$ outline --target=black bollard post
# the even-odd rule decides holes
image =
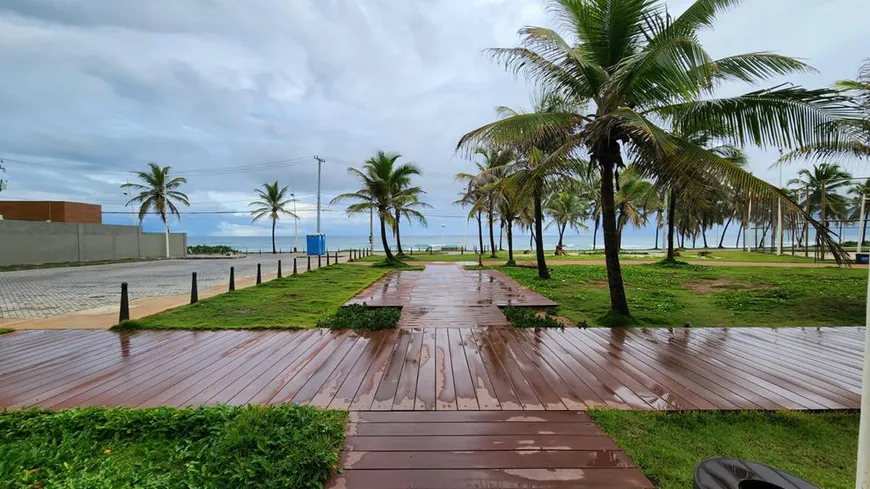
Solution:
[[[460,249],[460,254],[463,255],[464,255],[464,246],[461,246]]]
[[[235,289],[234,276],[234,267],[231,266],[230,269],[229,287],[229,291],[234,291]]]
[[[339,254],[337,250],[335,253],[334,259],[334,263],[337,264],[339,263]]]
[[[278,260],[277,277],[278,278],[282,278],[282,265],[281,260]]]
[[[262,282],[261,269],[261,265],[259,262],[257,265],[256,284],[256,285],[260,285]]]
[[[329,266],[330,264],[330,255],[327,250],[326,257],[326,265]]]
[[[191,294],[190,295],[190,304],[198,303],[198,295],[197,276],[197,272],[192,272]]]
[[[297,261],[295,256],[293,259],[293,266],[292,273],[294,276],[297,275]]]
[[[309,254],[307,257],[307,271],[311,271],[311,257]]]
[[[119,316],[119,323],[130,319],[129,312],[129,307],[128,286],[127,282],[122,282],[121,287],[121,298]]]

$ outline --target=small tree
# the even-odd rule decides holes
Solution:
[[[190,206],[188,196],[177,189],[187,181],[184,177],[178,177],[170,178],[170,166],[161,167],[155,163],[150,162],[147,171],[133,172],[142,183],[128,183],[121,185],[121,189],[131,189],[139,193],[131,198],[126,204],[139,203],[138,217],[141,225],[144,218],[152,209],[160,216],[165,228],[165,243],[166,257],[170,258],[169,238],[170,234],[167,214],[174,214],[180,221],[180,214],[177,207],[177,203],[183,205]]]
[[[272,222],[271,237],[272,235],[272,253],[277,254],[275,236],[276,224],[281,214],[288,215],[298,220],[298,216],[285,208],[289,204],[294,200],[287,198],[289,186],[279,187],[278,180],[271,184],[267,183],[262,184],[262,188],[255,190],[259,199],[250,203],[249,206],[259,206],[250,212],[253,217],[252,222],[255,222],[264,217],[268,216]]]

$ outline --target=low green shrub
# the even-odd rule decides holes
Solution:
[[[549,311],[543,311],[538,309],[523,307],[514,307],[508,306],[503,309],[504,314],[514,327],[523,328],[555,328],[564,329],[564,324],[553,317]]]
[[[378,330],[394,328],[398,322],[401,314],[401,308],[390,307],[370,308],[365,304],[355,304],[346,307],[340,308],[337,312],[330,316],[317,322],[316,327],[320,328],[339,329],[355,329]]]
[[[188,254],[217,254],[222,255],[240,253],[240,251],[226,245],[194,245],[186,247]]]
[[[337,466],[343,444],[347,413],[290,405],[271,407],[257,406],[237,407],[223,406],[192,409],[157,408],[152,409],[94,408],[50,412],[38,410],[0,412],[0,486],[7,488],[143,488],[147,489],[188,487],[228,489],[232,488],[273,487],[304,489],[320,488]]]

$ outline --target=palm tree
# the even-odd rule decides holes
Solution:
[[[467,182],[464,191],[460,193],[460,198],[452,203],[455,205],[459,205],[463,207],[471,207],[467,216],[468,220],[476,218],[478,227],[479,245],[479,253],[483,253],[483,235],[482,220],[483,206],[484,202],[480,195],[478,185],[473,181],[474,177],[466,173],[459,173],[456,177],[456,181],[463,181]]]
[[[420,169],[413,163],[396,164],[401,155],[394,153],[387,153],[380,151],[375,156],[366,160],[362,169],[348,168],[348,173],[357,177],[362,181],[362,186],[358,191],[340,194],[331,200],[332,204],[347,200],[353,200],[357,203],[350,204],[346,210],[350,214],[374,211],[378,214],[382,241],[387,263],[395,263],[396,259],[391,250],[387,238],[387,224],[394,220],[392,213],[395,207],[395,200],[397,189],[406,189],[410,187],[411,176],[421,175]]]
[[[809,189],[809,193],[800,204],[809,210],[810,215],[818,215],[824,229],[829,229],[829,219],[845,216],[848,205],[847,197],[838,192],[845,190],[852,180],[852,176],[836,164],[823,163],[813,166],[811,170],[803,169],[798,172],[798,178],[790,180],[787,184]],[[819,246],[824,254],[825,243],[821,242]]]
[[[620,185],[615,197],[615,203],[617,214],[617,224],[618,242],[621,250],[621,240],[623,231],[626,225],[630,225],[636,228],[647,226],[649,216],[659,205],[658,196],[655,188],[652,183],[641,178],[633,171],[633,167],[629,166],[621,174],[619,180]]]
[[[165,239],[166,257],[170,258],[168,213],[175,215],[180,221],[180,214],[176,204],[190,205],[188,196],[177,189],[187,181],[184,177],[170,177],[171,166],[161,167],[155,163],[150,162],[147,171],[133,172],[142,183],[128,183],[121,185],[121,189],[130,189],[139,193],[130,199],[125,206],[135,202],[139,204],[138,216],[141,225],[144,218],[152,209],[160,215],[165,227]]]
[[[551,225],[556,225],[559,235],[559,240],[556,249],[556,255],[564,254],[564,250],[563,239],[566,228],[570,228],[578,231],[587,227],[583,222],[588,217],[589,203],[581,197],[578,191],[574,189],[568,189],[557,193],[551,197],[546,206],[545,212],[551,216],[552,220],[546,227],[548,229]]]
[[[250,203],[249,206],[259,206],[250,212],[253,217],[252,222],[255,222],[268,215],[272,222],[271,237],[272,235],[272,253],[277,254],[275,236],[276,224],[281,214],[288,215],[297,220],[298,216],[284,208],[293,201],[291,194],[288,200],[289,185],[279,188],[278,180],[271,184],[267,183],[263,183],[261,188],[255,189],[258,199]]]
[[[862,201],[870,197],[870,179],[868,179],[863,182],[855,185],[849,189],[849,194],[853,195],[853,209],[850,218],[861,221],[863,218],[864,224],[864,228],[859,231],[859,240],[866,239],[867,234],[868,214],[870,214],[870,209],[867,205],[862,205]],[[861,209],[864,208],[864,216],[861,216]]]
[[[480,210],[486,213],[487,217],[490,244],[491,258],[497,258],[497,249],[495,245],[494,228],[495,203],[494,186],[488,185],[494,182],[500,177],[499,172],[515,158],[511,151],[482,147],[474,148],[473,154],[483,156],[483,162],[476,162],[478,172],[475,174],[461,173],[456,176],[458,180],[469,182],[477,187],[476,197],[480,200],[479,205]],[[483,247],[481,243],[481,251]]]
[[[508,254],[507,266],[515,266],[513,243],[513,229],[514,223],[518,221],[524,213],[528,203],[526,200],[522,199],[514,181],[509,179],[501,179],[497,184],[496,189],[494,193],[496,210],[505,229],[507,234]]]
[[[430,205],[420,200],[420,195],[426,193],[419,187],[407,187],[397,190],[393,195],[393,213],[391,223],[397,242],[397,257],[404,257],[401,241],[400,232],[400,223],[403,216],[409,223],[415,220],[421,223],[424,227],[427,226],[427,221],[424,215],[417,209],[431,208]]]
[[[682,14],[672,19],[661,0],[551,0],[547,3],[571,38],[566,40],[552,28],[528,27],[521,29],[522,47],[489,50],[493,57],[515,73],[523,72],[533,80],[573,101],[575,108],[592,101],[595,111],[565,110],[519,114],[490,123],[461,137],[459,147],[482,144],[500,147],[557,140],[565,143],[547,153],[559,158],[585,148],[590,157],[590,166],[601,175],[601,211],[612,313],[629,316],[620,262],[614,183],[614,174],[625,165],[621,151],[631,152],[640,176],[656,180],[657,185],[673,188],[680,180],[707,176],[738,188],[751,189],[756,197],[774,201],[785,194],[712,152],[679,137],[680,132],[721,128],[734,145],[756,144],[761,146],[788,147],[829,141],[832,135],[813,130],[817,125],[832,121],[842,114],[842,100],[827,90],[808,90],[791,86],[781,86],[723,99],[702,98],[724,81],[756,83],[794,73],[812,71],[808,65],[792,58],[769,53],[752,53],[715,60],[701,47],[698,32],[714,23],[717,14],[738,3],[733,0],[694,0]],[[785,210],[799,214],[800,210],[789,200]],[[840,248],[836,258],[844,259]]]
[[[794,151],[787,153],[780,158],[780,162],[787,162],[802,158],[811,158],[816,160],[831,159],[842,157],[856,157],[860,159],[870,159],[870,59],[866,59],[859,69],[858,78],[854,80],[843,80],[836,83],[833,87],[844,95],[851,98],[856,114],[850,117],[820,125],[820,129],[828,130],[839,136],[830,141],[818,142],[814,144],[807,144]]]

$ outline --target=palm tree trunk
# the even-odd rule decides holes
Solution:
[[[512,220],[507,220],[506,226],[508,253],[508,258],[507,265],[514,265],[513,247],[512,238]]]
[[[379,218],[380,228],[382,240],[382,244],[386,257],[386,262],[391,262],[395,261],[395,258],[391,251],[387,238],[386,231],[386,225],[383,213],[379,211]]]
[[[659,224],[661,221],[661,211],[658,211],[658,216],[656,220],[656,228],[655,241],[655,245],[654,249],[656,250],[660,249],[659,244],[660,225]]]
[[[593,236],[593,251],[597,250],[596,249],[597,239],[597,235],[599,227],[600,221],[600,212],[599,214],[595,220]]]
[[[740,240],[743,233],[744,225],[741,221],[740,229],[739,227],[738,232],[737,239],[735,244],[735,248],[739,249]],[[744,245],[745,247],[745,242]]]
[[[170,234],[168,222],[165,215],[163,217],[165,228],[165,244],[166,258],[170,258]]]
[[[671,191],[668,200],[668,212],[667,219],[668,223],[667,248],[667,260],[671,261],[675,260],[674,238],[675,230],[675,218],[676,198],[675,191]]]
[[[707,249],[708,248],[708,244],[707,240],[706,235],[707,228],[706,225],[702,225],[702,231],[703,245],[704,249]]]
[[[614,140],[600,157],[601,181],[601,203],[605,256],[612,312],[629,317],[630,313],[627,301],[619,258],[618,241],[614,192],[614,167],[619,148]]]
[[[488,221],[490,244],[491,258],[497,258],[497,250],[495,244],[494,233],[494,229],[493,214],[491,210],[487,213],[488,217]]]
[[[481,211],[477,211],[477,217],[479,236],[479,252],[481,255],[484,251],[483,240],[482,219],[482,215]]]
[[[272,253],[276,255],[276,246],[275,235],[276,223],[276,219],[272,218]]]
[[[719,250],[724,248],[723,244],[728,228],[733,220],[733,216],[729,217],[728,221],[726,223],[722,232],[718,246]],[[739,232],[738,234],[738,240],[739,238]]]
[[[499,251],[503,251],[503,239],[504,225],[504,221],[500,219],[499,240],[499,245],[498,247]]]
[[[400,214],[398,211],[395,216],[395,233],[397,241],[397,255],[401,257],[404,255],[401,244],[400,231]]]
[[[534,194],[535,234],[538,275],[540,279],[549,279],[550,275],[546,265],[544,252],[543,237],[542,233],[543,229],[543,217],[541,187],[540,183],[536,183]]]

